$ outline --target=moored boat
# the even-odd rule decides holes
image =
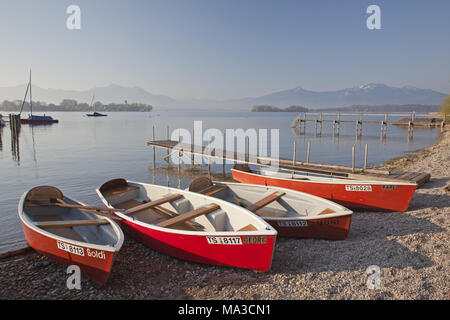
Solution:
[[[91,117],[100,117],[107,116],[106,114],[102,114],[97,112],[93,112],[92,114],[86,114],[86,116]]]
[[[20,120],[21,124],[41,125],[57,123],[59,122],[58,120],[54,119],[50,116],[46,116],[45,113],[43,116],[39,116],[33,115],[32,100],[31,78],[31,69],[30,71],[30,77],[25,94],[24,100],[23,100],[19,116],[22,114],[23,109],[28,93],[29,90],[30,94],[30,114],[28,118],[21,118]]]
[[[346,238],[351,224],[352,211],[331,201],[301,192],[283,188],[241,183],[223,182],[212,182],[208,177],[201,177],[194,180],[190,185],[189,190],[238,204],[260,216],[278,231],[278,236],[305,238],[317,238],[335,240],[342,240]]]
[[[78,265],[81,271],[101,285],[107,281],[116,254],[120,249],[123,243],[124,237],[123,233],[119,227],[112,219],[98,211],[87,210],[85,205],[77,201],[63,195],[59,189],[49,186],[38,186],[24,193],[20,200],[18,207],[18,212],[26,239],[31,248],[59,263],[66,265]]]
[[[300,191],[330,200],[351,209],[379,211],[398,211],[402,212],[406,211],[417,185],[412,183],[395,182],[387,181],[371,181],[344,179],[295,174],[279,172],[259,171],[252,171],[247,164],[237,164],[231,171],[234,180],[239,182],[280,187]]]
[[[29,117],[27,118],[21,118],[21,120],[20,120],[22,124],[49,124],[58,123],[59,121],[55,119],[54,120],[51,116],[47,116],[43,115],[44,116],[29,115]]]
[[[117,216],[123,219],[121,225],[130,235],[150,248],[177,258],[201,263],[251,269],[264,272],[270,269],[277,231],[263,220],[249,211],[234,204],[189,191],[155,185],[129,181],[122,179],[115,179],[104,183],[96,192],[107,207],[123,210],[114,212]]]

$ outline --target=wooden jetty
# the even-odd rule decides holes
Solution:
[[[294,128],[298,127],[299,133],[302,134],[302,125],[304,134],[307,122],[314,122],[314,130],[317,134],[317,130],[319,127],[319,135],[322,131],[322,123],[332,123],[333,133],[339,135],[340,127],[341,124],[355,124],[356,136],[362,136],[362,128],[363,124],[380,124],[380,135],[386,138],[387,128],[388,125],[401,125],[408,126],[408,136],[413,137],[414,126],[435,127],[441,127],[441,132],[446,124],[445,114],[441,121],[437,121],[437,119],[426,121],[424,118],[415,118],[419,116],[428,116],[428,114],[418,114],[414,112],[409,114],[401,113],[386,113],[382,114],[376,113],[345,113],[303,112],[303,118],[300,114],[292,123],[290,127]],[[373,120],[363,120],[363,116],[381,116],[385,119],[379,121]],[[359,116],[359,120],[342,120],[340,116]],[[388,117],[405,117],[409,117],[399,120],[401,121],[388,121]],[[318,115],[320,119],[307,119],[307,115]],[[336,116],[336,119],[323,119],[323,116]]]
[[[294,143],[294,154],[293,159],[262,157],[258,155],[250,155],[248,152],[248,139],[246,139],[246,151],[244,154],[223,149],[212,149],[204,146],[200,146],[189,143],[181,143],[177,141],[166,139],[168,140],[153,140],[146,143],[149,146],[167,149],[169,155],[170,150],[174,152],[191,154],[192,158],[192,162],[194,165],[194,155],[210,158],[222,158],[223,168],[225,168],[225,161],[243,162],[260,166],[275,167],[294,172],[300,172],[330,176],[340,178],[344,178],[362,180],[389,181],[405,182],[416,183],[419,187],[430,180],[430,173],[414,172],[392,171],[383,169],[367,168],[367,147],[366,145],[365,168],[356,168],[354,159],[355,157],[354,146],[353,149],[353,163],[352,167],[322,164],[296,161],[296,146]],[[310,143],[308,149],[308,158],[309,160]]]

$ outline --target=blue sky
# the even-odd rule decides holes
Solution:
[[[420,1],[379,1],[349,0],[345,1],[231,0],[104,0],[26,0],[0,0],[0,86],[12,86],[26,82],[29,67],[33,68],[33,83],[43,87],[81,90],[113,83],[126,86],[139,86],[155,94],[162,94],[177,98],[197,98],[226,99],[260,95],[300,86],[306,89],[320,91],[334,90],[375,82],[401,87],[407,85],[433,89],[446,93],[450,93],[450,0]],[[369,30],[366,26],[366,9],[371,3],[381,7],[381,30]],[[67,8],[71,3],[81,7],[81,30],[70,31],[66,28]]]

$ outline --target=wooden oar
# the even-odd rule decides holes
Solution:
[[[50,199],[49,203],[37,201],[29,201],[30,203],[35,204],[41,206],[55,206],[71,208],[84,209],[88,210],[101,211],[105,211],[112,212],[117,211],[122,212],[126,210],[122,209],[116,209],[104,207],[86,206],[69,204],[65,202],[60,199]]]
[[[122,221],[123,219],[119,217],[115,216],[111,214],[104,213],[96,210],[87,209],[85,209],[90,207],[86,206],[77,206],[77,209],[79,209],[86,212],[105,217],[110,218],[116,220]],[[55,200],[59,203],[55,203],[55,205],[63,207],[68,207],[73,208],[72,205],[68,204],[61,199],[57,199]],[[105,208],[111,211],[116,211],[115,209]],[[104,208],[99,208],[102,209],[106,209]]]

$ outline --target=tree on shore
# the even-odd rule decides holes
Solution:
[[[450,95],[449,95],[442,101],[441,108],[441,113],[443,114],[450,115]]]

